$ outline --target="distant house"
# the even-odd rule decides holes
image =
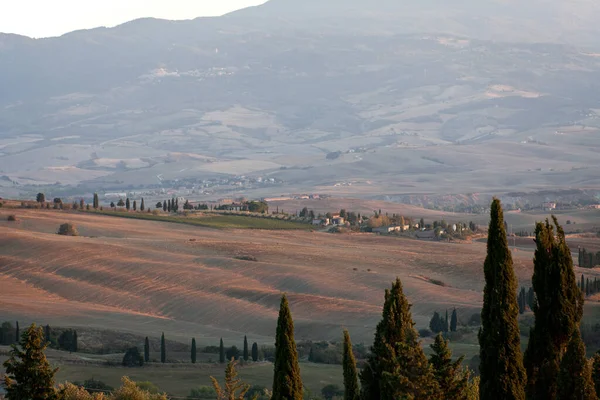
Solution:
[[[591,208],[594,209],[600,209],[600,204],[595,204],[597,205],[592,205]]]
[[[339,216],[333,216],[333,219],[332,217],[331,221],[333,225],[343,225],[345,221],[345,219]]]
[[[553,202],[545,202],[547,203],[543,203],[542,206],[543,209],[548,211],[553,210],[555,210],[557,206],[557,204]]]

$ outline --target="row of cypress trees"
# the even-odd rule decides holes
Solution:
[[[374,344],[361,372],[357,374],[349,333],[344,331],[344,356],[343,360],[345,400],[447,399],[518,400],[532,399],[583,400],[597,400],[595,381],[600,386],[600,355],[595,356],[593,364],[587,359],[579,328],[583,312],[584,297],[574,273],[571,254],[565,238],[565,233],[554,216],[552,225],[548,220],[536,224],[536,245],[532,283],[535,296],[532,306],[535,318],[524,357],[521,350],[517,293],[518,285],[507,240],[502,208],[499,200],[493,199],[484,267],[485,282],[484,298],[479,335],[480,353],[480,380],[477,393],[473,393],[477,385],[470,382],[469,372],[461,368],[462,359],[452,361],[446,340],[439,334],[432,346],[433,354],[428,361],[419,342],[410,310],[410,306],[403,292],[401,281],[397,279],[390,290],[386,290],[382,319],[376,329]],[[277,328],[273,388],[273,400],[299,400],[304,397],[293,333],[293,323],[287,299],[282,296]]]

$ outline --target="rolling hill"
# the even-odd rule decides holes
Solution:
[[[210,198],[240,194],[258,197],[306,191],[367,198],[384,195],[525,191],[598,188],[600,106],[597,100],[600,57],[595,45],[599,7],[595,2],[539,0],[523,4],[512,1],[398,2],[275,0],[221,17],[177,22],[151,19],[136,20],[111,29],[101,28],[40,40],[0,33],[0,185],[0,194],[22,198],[43,188],[75,196],[99,190],[195,188],[197,196]],[[221,186],[206,191],[206,182],[236,176],[274,180],[273,186]]]

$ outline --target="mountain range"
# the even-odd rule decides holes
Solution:
[[[243,195],[259,197],[301,192],[315,192],[346,196],[393,198],[410,194],[429,195],[600,188],[599,81],[600,51],[597,44],[600,4],[585,0],[533,0],[523,4],[512,0],[459,1],[272,0],[263,5],[242,10],[221,17],[179,21],[141,19],[118,26],[72,32],[58,38],[36,39],[0,33],[0,194],[22,196],[41,190],[76,196],[94,191],[193,189],[198,198]]]

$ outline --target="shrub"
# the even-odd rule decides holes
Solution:
[[[65,224],[60,225],[59,229],[57,233],[60,235],[71,236],[78,236],[79,234],[76,228],[73,224],[69,223],[65,223]]]
[[[433,279],[429,278],[429,282],[435,285],[442,286],[442,287],[446,287],[446,284],[442,281],[435,279]]]
[[[259,260],[255,257],[251,256],[237,256],[234,258],[240,260],[245,261],[249,261],[256,262]]]
[[[420,329],[418,332],[420,337],[427,338],[425,337],[430,337],[432,334],[431,330],[424,328],[425,329]]]
[[[216,398],[216,394],[215,389],[209,386],[199,386],[201,387],[191,389],[190,393],[188,397],[190,399],[211,399],[211,400]]]
[[[17,221],[17,217],[14,215],[9,215],[7,219],[9,221],[13,222]]]
[[[137,347],[132,347],[127,350],[123,358],[122,365],[126,367],[132,367],[143,366],[144,360]]]
[[[114,388],[108,385],[102,381],[93,379],[84,380],[83,384],[74,381],[74,385],[81,386],[87,390],[90,394],[99,393],[104,393],[108,394],[114,390]]]

